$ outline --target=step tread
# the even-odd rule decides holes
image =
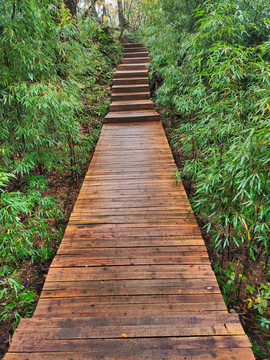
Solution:
[[[150,54],[146,51],[141,51],[143,52],[126,53],[124,54],[124,58],[131,58],[138,57],[142,57],[142,55],[146,56],[147,58],[149,55]]]
[[[132,47],[123,49],[126,51],[124,52],[131,52],[133,51],[137,52],[135,51],[140,50],[147,51],[147,48],[145,47],[140,46],[138,47]]]
[[[150,99],[151,95],[149,90],[148,92],[143,92],[125,93],[113,93],[112,96],[112,100],[115,101],[125,101],[142,100],[146,100]]]
[[[142,81],[147,80],[149,81],[149,77],[147,76],[143,76],[141,77],[137,77],[131,78],[133,77],[121,79],[125,81],[132,80],[137,80],[135,81],[140,80],[144,80]],[[114,79],[114,81],[117,80],[119,79]]]
[[[124,48],[139,47],[144,47],[143,44],[139,43],[128,43],[126,44],[122,44]]]
[[[143,64],[145,63],[136,63],[128,64],[130,63],[126,63],[124,64],[120,64],[119,66],[125,67],[129,68],[127,67],[142,66],[148,66],[148,63]]]
[[[149,61],[150,63],[151,59],[150,57],[140,57],[142,58],[138,57],[133,57],[135,58],[126,58],[122,60],[125,61],[138,61],[140,63],[144,61],[148,63]],[[122,63],[122,64],[126,64],[124,63],[126,62]]]
[[[145,100],[128,100],[118,101],[114,101],[110,104],[113,105],[138,105],[149,104],[153,104],[153,102],[151,100],[147,99]]]
[[[150,95],[150,91],[146,91],[148,92],[137,92],[131,93],[133,92],[128,93],[114,94],[112,95],[115,96],[135,96],[139,95],[137,96],[144,95]],[[133,101],[132,99],[131,101]]]
[[[136,88],[144,87],[149,88],[149,85],[147,84],[132,84],[130,85],[113,85],[113,89],[121,89]]]
[[[148,74],[148,70],[146,69],[144,70],[127,70],[129,71],[122,70],[118,70],[114,73],[117,74],[138,74],[140,73],[144,74]]]
[[[137,110],[135,111],[126,111],[110,112],[105,118],[105,119],[110,118],[118,118],[116,117],[128,118],[133,117],[152,116],[156,115],[157,116],[161,116],[154,110]]]

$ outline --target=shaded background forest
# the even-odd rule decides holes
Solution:
[[[21,316],[31,316],[49,263],[56,250],[99,134],[103,118],[108,109],[112,74],[121,57],[121,45],[116,39],[138,38],[148,46],[152,60],[150,67],[152,94],[162,114],[163,123],[178,166],[173,176],[183,181],[209,250],[210,257],[225,300],[231,312],[240,312],[244,326],[252,338],[253,349],[258,359],[269,356],[268,332],[270,325],[269,302],[270,298],[269,237],[270,211],[270,54],[270,4],[268,0],[223,0],[213,1],[191,0],[155,0],[79,1],[15,0],[5,2],[0,8],[0,187],[1,194],[0,219],[1,234],[0,251],[2,266],[0,276],[1,294],[1,334],[4,344]]]

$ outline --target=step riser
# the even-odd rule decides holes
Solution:
[[[124,54],[130,53],[143,52],[147,52],[147,48],[143,47],[138,47],[136,48],[128,48],[124,50]]]
[[[143,85],[145,86],[140,86],[136,87],[136,88],[132,86],[130,87],[117,88],[113,87],[112,89],[112,93],[114,94],[125,93],[144,92],[150,91],[149,90],[149,86],[147,85]]]
[[[148,121],[160,121],[160,115],[153,115],[149,116],[133,117],[131,116],[125,119],[121,118],[105,118],[104,122],[107,123],[123,123]]]
[[[121,64],[123,65],[118,65],[117,70],[122,71],[132,71],[147,70],[148,68],[147,64]]]
[[[131,77],[134,78],[139,77],[137,78],[142,77],[148,76],[148,71],[141,71],[135,72],[129,71],[131,72],[119,72],[121,73],[116,72],[114,75],[114,79],[119,78],[127,78]]]
[[[150,91],[149,93],[145,93],[139,94],[141,93],[136,94],[132,94],[120,95],[112,94],[112,100],[115,101],[122,101],[139,100],[145,100],[150,99]]]
[[[149,79],[147,78],[137,78],[137,79],[124,78],[122,79],[114,79],[113,81],[113,85],[134,85],[149,84]]]
[[[139,58],[143,57],[144,58],[149,56],[149,53],[147,52],[139,52],[137,53],[130,53],[124,54],[124,59],[131,58],[136,58],[141,57]]]
[[[150,57],[147,57],[143,58],[131,58],[123,59],[122,63],[125,64],[135,64],[144,63],[146,64],[150,62],[151,60],[151,58]]]
[[[149,103],[151,104],[142,104],[122,105],[113,105],[113,103],[110,107],[110,111],[112,112],[125,111],[129,111],[146,110],[154,110],[154,104],[152,103],[153,104]]]

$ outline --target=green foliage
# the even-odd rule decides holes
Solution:
[[[259,328],[265,332],[267,334],[269,331],[270,325],[270,321],[269,317],[270,317],[269,311],[270,291],[270,285],[269,283],[265,284],[261,283],[259,287],[256,288],[256,289],[249,285],[246,286],[247,292],[248,292],[250,297],[247,300],[248,305],[248,309],[251,309],[257,311],[259,315],[257,319],[259,323]]]
[[[90,18],[73,20],[63,2],[56,0],[19,0],[13,1],[7,0],[0,7],[0,257],[4,269],[0,277],[0,302],[6,306],[0,315],[3,322],[16,325],[21,315],[30,315],[34,305],[36,295],[23,284],[20,278],[20,267],[28,261],[36,262],[51,259],[55,252],[55,245],[61,237],[63,229],[61,225],[64,215],[63,206],[56,197],[50,196],[50,184],[48,180],[53,173],[60,174],[70,172],[71,186],[76,182],[83,166],[90,157],[99,135],[102,124],[102,119],[108,110],[109,104],[106,98],[108,85],[112,80],[113,69],[121,57],[121,45],[113,40],[112,36],[94,20]]]
[[[237,283],[241,278],[241,276],[237,275],[236,274],[235,268],[233,264],[229,261],[229,267],[224,269],[222,267],[220,263],[216,262],[214,265],[214,271],[217,276],[218,281],[221,286],[221,289],[223,297],[227,305],[231,306],[235,304],[236,303],[236,299],[232,297],[233,295],[236,291]]]
[[[3,55],[0,61],[1,76],[0,91],[0,113],[1,121],[0,140],[6,146],[2,149],[0,162],[7,171],[23,176],[38,171],[41,175],[47,170],[61,169],[66,166],[70,167],[73,172],[79,171],[81,152],[90,151],[85,136],[80,130],[80,119],[83,109],[81,101],[82,92],[92,86],[101,79],[106,79],[111,76],[107,70],[119,56],[119,49],[114,45],[110,50],[116,59],[106,57],[100,50],[104,44],[95,42],[95,37],[107,43],[107,47],[113,42],[112,38],[103,32],[99,25],[91,19],[86,20],[75,23],[64,6],[57,7],[58,2],[40,1],[25,2],[19,5],[13,17],[13,2],[8,1],[0,13],[3,25],[0,46],[0,51]]]
[[[257,342],[256,341],[252,341],[252,339],[250,339],[250,340],[252,344],[252,349],[255,356],[257,357],[261,356],[266,357],[267,355],[265,351],[261,349]]]
[[[248,303],[248,308],[253,308],[258,311],[260,315],[264,315],[265,309],[266,311],[268,304],[269,299],[270,301],[270,284],[264,285],[266,284],[260,284],[260,287],[258,288],[258,292],[256,293],[254,288],[250,286],[247,286],[247,289],[252,296],[250,297],[252,298],[247,299]]]
[[[19,321],[22,316],[27,317],[31,316],[35,306],[36,301],[36,297],[33,291],[26,289],[21,283],[20,279],[14,271],[11,275],[9,272],[9,268],[6,266],[1,269],[0,276],[0,284],[1,288],[0,295],[1,300],[0,321],[7,322],[14,328],[16,327]]]
[[[250,263],[264,258],[267,265],[268,259],[270,213],[270,182],[269,178],[270,162],[270,100],[269,83],[270,79],[269,62],[269,8],[263,3],[240,1],[229,1],[205,2],[201,6],[199,1],[195,1],[197,7],[189,7],[182,1],[170,3],[161,0],[159,17],[155,24],[148,27],[143,35],[151,50],[152,64],[152,77],[159,86],[156,92],[157,102],[170,108],[175,115],[174,124],[173,145],[181,147],[183,156],[182,161],[183,169],[178,177],[188,179],[191,185],[196,185],[196,192],[192,199],[193,208],[206,223],[206,227],[218,252],[244,245],[248,250],[245,257],[239,258],[243,263],[245,273]],[[159,31],[161,24],[166,26],[167,32]]]
[[[270,61],[269,53],[270,31],[270,1],[221,0],[211,1],[158,0],[155,15],[137,35],[147,44],[150,51],[152,88],[156,101],[172,114],[170,138],[173,147],[181,150],[181,171],[175,176],[179,179],[184,179],[187,185],[193,209],[205,225],[211,240],[214,257],[217,261],[215,269],[225,300],[230,306],[244,302],[242,296],[250,296],[249,289],[254,288],[254,298],[249,308],[261,315],[260,325],[267,330],[268,322],[268,291],[262,287],[267,285],[269,268],[270,196]],[[256,284],[251,271],[256,268],[265,279],[265,284]]]
[[[259,325],[260,329],[264,330],[266,334],[268,334],[270,326],[270,319],[267,318],[263,316],[259,316],[258,318],[259,322]]]
[[[32,177],[26,187],[26,192],[2,192],[1,196],[0,217],[0,226],[1,230],[0,241],[0,256],[3,262],[16,266],[21,262],[30,258],[32,261],[40,259],[45,260],[49,258],[53,255],[53,251],[50,246],[53,241],[61,236],[61,232],[49,223],[51,219],[56,220],[63,216],[55,199],[48,196],[42,198],[42,191],[45,191],[46,185],[43,178],[38,177]]]

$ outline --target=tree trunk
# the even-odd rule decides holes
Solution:
[[[83,18],[86,18],[91,15],[94,17],[98,18],[98,16],[95,5],[97,1],[98,0],[92,0],[90,6],[88,8],[85,12],[83,16]]]
[[[77,12],[77,8],[78,0],[64,0],[65,4],[69,10],[72,16],[75,17]]]
[[[121,31],[120,32],[119,40],[121,39],[125,29],[128,27],[128,22],[126,20],[124,13],[123,5],[122,0],[117,0],[118,8],[119,26]]]
[[[106,21],[107,23],[107,14],[106,7],[107,6],[103,5],[102,16],[102,23],[103,25]]]
[[[118,12],[119,24],[122,29],[125,25],[125,18],[123,8],[122,0],[117,0],[118,8]]]

